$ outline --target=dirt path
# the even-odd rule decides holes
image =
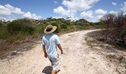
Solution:
[[[93,50],[93,51],[86,45],[85,38],[87,33],[92,31],[94,30],[87,30],[83,31],[74,32],[66,34],[60,36],[60,41],[62,45],[64,52],[64,54],[62,55],[60,55],[60,62],[61,60],[60,67],[60,72],[57,74],[119,74],[114,70],[116,69],[114,65],[110,62],[106,60],[105,56],[102,55],[96,51]],[[9,59],[14,56],[11,56],[6,59],[2,60],[0,60],[0,74],[48,74],[50,69],[50,64],[49,60],[43,57],[43,52],[41,46],[41,44],[37,44],[34,49],[25,52],[21,55],[16,56],[15,55],[13,59]],[[44,73],[45,72],[47,73]]]

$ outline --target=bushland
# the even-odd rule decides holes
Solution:
[[[43,32],[45,27],[50,24],[56,26],[57,26],[57,31],[56,29],[55,33],[59,34],[71,32],[80,30],[91,29],[101,28],[102,26],[99,22],[95,23],[89,22],[84,19],[80,19],[78,20],[72,21],[68,19],[60,18],[57,19],[50,17],[46,19],[43,19],[39,20],[24,18],[11,21],[0,20],[0,55],[6,54],[8,52],[15,50],[15,46],[18,46],[23,43],[32,41],[41,40],[41,38],[44,34]]]

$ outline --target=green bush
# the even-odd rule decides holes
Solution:
[[[10,22],[7,26],[7,29],[9,33],[14,34],[20,33],[18,32],[21,30],[21,26],[19,25],[17,21],[12,21],[14,22]]]
[[[30,27],[24,27],[26,28],[22,29],[22,32],[28,34],[32,35],[34,32],[34,28]]]
[[[36,33],[38,33],[43,34],[44,32],[44,30],[47,25],[42,23],[42,24],[37,25],[35,29]]]
[[[72,26],[68,26],[68,29],[67,27],[66,32],[70,32],[78,30],[76,29],[78,28],[74,25],[70,25]]]
[[[63,29],[67,29],[69,27],[65,24],[62,24],[61,27]]]
[[[25,33],[23,34],[27,33],[25,34],[30,34],[30,35],[34,33],[34,27],[36,26],[35,21],[32,21],[34,20],[23,18],[25,19],[21,19],[15,20],[7,24],[7,29],[9,33],[16,34],[20,32]]]

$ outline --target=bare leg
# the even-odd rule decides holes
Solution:
[[[52,70],[51,74],[56,74],[56,70]]]

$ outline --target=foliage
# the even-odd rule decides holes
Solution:
[[[42,23],[38,25],[35,27],[35,29],[36,33],[41,34],[45,33],[44,32],[44,30],[47,25]]]
[[[30,19],[24,18],[25,19],[21,19],[15,20],[7,24],[7,28],[8,32],[12,34],[16,34],[20,32],[31,34],[33,34],[34,30],[34,26],[37,25],[34,23],[36,22]]]
[[[10,22],[7,26],[7,29],[9,33],[14,34],[18,33],[21,29],[21,26],[17,24],[19,23],[16,21],[12,21],[14,22]]]
[[[101,22],[104,26],[107,32],[106,35],[106,39],[109,38],[110,38],[114,41],[120,42],[118,41],[120,41],[124,43],[126,40],[126,14],[120,13],[119,12],[118,16],[113,14],[109,14],[104,16],[104,17],[101,21]]]
[[[89,22],[84,19],[80,19],[76,21],[75,24],[76,25],[87,25],[88,23]]]
[[[6,24],[10,21],[7,22],[4,20],[0,20],[0,27],[6,26]]]
[[[8,50],[16,44],[19,44],[24,42],[28,40],[28,41],[35,39],[41,39],[42,35],[44,35],[43,30],[44,32],[45,27],[50,24],[54,26],[57,26],[57,30],[54,32],[59,34],[64,33],[75,31],[87,29],[93,29],[91,28],[97,26],[97,24],[92,23],[92,24],[91,26],[90,22],[89,22],[84,19],[80,19],[75,21],[72,21],[68,19],[60,18],[56,19],[56,18],[49,17],[49,18],[42,20],[38,20],[28,19],[26,18],[14,20],[10,22],[4,21],[0,21],[0,46],[1,44],[0,49],[0,51]]]

